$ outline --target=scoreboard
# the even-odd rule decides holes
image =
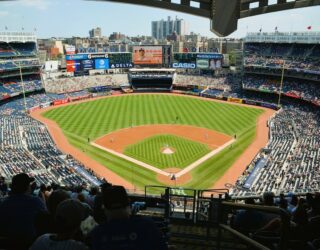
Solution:
[[[118,68],[131,68],[133,67],[132,58],[132,54],[130,53],[110,53],[109,55],[109,59],[110,67],[111,69]]]

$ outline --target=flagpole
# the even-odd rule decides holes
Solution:
[[[282,93],[283,83],[284,76],[285,64],[285,60],[283,60],[283,63],[282,72],[280,86],[279,94],[278,103],[278,107],[280,108],[281,97]]]

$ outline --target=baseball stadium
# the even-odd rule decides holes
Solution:
[[[185,47],[178,51],[173,43],[131,42],[125,50],[123,41],[118,44],[119,50],[114,50],[115,42],[87,44],[67,40],[61,41],[60,59],[42,60],[41,54],[45,45],[53,42],[37,38],[35,32],[12,32],[7,30],[0,33],[0,249],[246,249],[272,249],[313,250],[320,248],[320,32],[311,31],[311,25],[306,32],[279,32],[277,26],[274,32],[248,32],[229,55],[225,47],[207,43],[209,48]],[[266,13],[309,7],[319,10],[320,1],[300,0],[293,1],[279,0],[271,5],[268,1],[234,0],[228,2],[220,0],[196,0],[198,8],[188,1],[102,1],[134,4],[172,10],[210,19],[212,32],[220,36],[226,36],[235,31],[239,19]],[[51,55],[60,46],[54,38],[55,47],[50,50]]]

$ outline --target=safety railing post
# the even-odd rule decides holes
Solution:
[[[219,226],[221,222],[222,224],[223,212],[222,199],[222,194],[219,194],[219,197],[217,211],[218,227],[217,244],[217,250],[220,250],[221,248],[221,240],[222,234],[221,227]]]

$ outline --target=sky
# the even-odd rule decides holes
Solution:
[[[209,19],[199,17],[185,14],[178,12],[134,5],[97,1],[71,0],[21,0],[17,1],[0,1],[0,32],[5,30],[5,26],[10,31],[21,31],[23,26],[24,31],[36,31],[37,38],[64,37],[70,37],[75,36],[88,37],[88,31],[95,27],[101,27],[103,35],[108,36],[113,32],[120,32],[128,36],[147,35],[151,36],[151,21],[165,19],[169,16],[173,17],[177,16],[185,20],[189,23],[189,30],[211,38],[216,37],[210,30],[210,23]],[[277,26],[279,31],[306,31],[308,26],[312,26],[312,31],[320,31],[320,6],[311,7],[266,14],[248,18],[240,19],[238,23],[238,28],[236,32],[232,33],[229,37],[241,38],[245,36],[247,32],[258,32],[261,27],[264,32],[272,32]]]

